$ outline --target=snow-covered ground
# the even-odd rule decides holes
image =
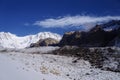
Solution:
[[[51,47],[43,47],[41,48],[33,48],[29,49],[13,50],[9,49],[9,50],[4,49],[0,49],[0,80],[120,80],[120,73],[117,73],[109,71],[105,71],[98,69],[95,68],[91,66],[89,62],[84,60],[80,60],[76,63],[73,63],[73,61],[77,58],[71,57],[63,56],[48,54],[43,54],[45,50],[50,51],[55,49],[57,48]]]

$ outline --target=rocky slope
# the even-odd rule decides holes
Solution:
[[[51,38],[55,39],[59,41],[61,38],[61,36],[55,33],[47,32],[41,32],[35,35],[30,35],[22,37],[19,37],[15,35],[8,32],[9,33],[1,32],[0,33],[0,47],[7,48],[22,48],[29,47],[31,43],[34,43],[40,40],[41,39]]]
[[[104,24],[98,25],[97,25],[89,31],[88,32],[82,31],[76,31],[68,32],[64,34],[62,39],[59,44],[61,46],[70,45],[74,45],[84,47],[101,47],[110,46],[114,46],[114,45],[116,46],[120,46],[119,43],[120,45],[120,41],[119,38],[120,40],[119,34],[120,36],[120,21],[116,20],[118,21],[112,21]]]
[[[89,48],[85,47],[87,48],[72,46],[63,46],[65,47],[61,47],[61,48],[51,52],[50,54],[59,55],[72,57],[76,57],[76,58],[73,62],[73,63],[77,63],[79,60],[83,59],[90,62],[92,66],[97,67],[95,68],[99,68],[103,70],[111,71],[116,72],[120,72],[120,49],[115,47],[104,47],[100,48],[102,47],[98,47],[94,48],[96,47]]]
[[[55,46],[60,42],[58,40],[51,38],[48,38],[44,39],[40,39],[37,43],[33,43],[29,46],[31,47],[35,47],[46,46]]]

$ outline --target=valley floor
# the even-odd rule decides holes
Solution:
[[[120,80],[120,73],[117,73],[109,71],[105,71],[92,67],[89,62],[84,60],[80,60],[76,63],[73,63],[73,61],[77,58],[73,57],[61,56],[57,55],[47,54],[43,54],[44,52],[56,49],[57,48],[51,47],[44,47],[42,48],[33,48],[29,49],[15,50],[10,49],[12,50],[1,49],[0,52],[0,80]]]

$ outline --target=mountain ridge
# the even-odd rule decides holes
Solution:
[[[86,32],[87,31],[78,31],[66,32],[63,36],[63,37],[60,42],[59,45],[62,46],[68,45],[73,46],[88,47],[102,47],[111,46],[115,46],[119,47],[120,45],[119,46],[120,42],[120,20],[115,20],[102,24],[97,25],[93,27],[93,28]]]
[[[0,47],[7,48],[24,48],[30,46],[31,43],[34,43],[41,39],[52,38],[58,40],[58,41],[61,40],[61,35],[55,33],[47,32],[41,32],[37,34],[33,35],[29,35],[21,37],[17,36],[16,35],[9,32],[0,32]]]

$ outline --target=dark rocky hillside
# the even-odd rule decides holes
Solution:
[[[109,22],[104,24],[98,25],[97,25],[89,31],[87,32],[82,31],[78,31],[68,32],[64,34],[62,39],[59,44],[59,46],[63,46],[68,45],[74,46],[89,47],[99,47],[114,46],[118,46],[120,45],[116,45],[120,43],[120,39],[119,41],[120,37],[119,38],[120,34],[120,21],[111,21]],[[116,42],[117,40],[117,43]]]

